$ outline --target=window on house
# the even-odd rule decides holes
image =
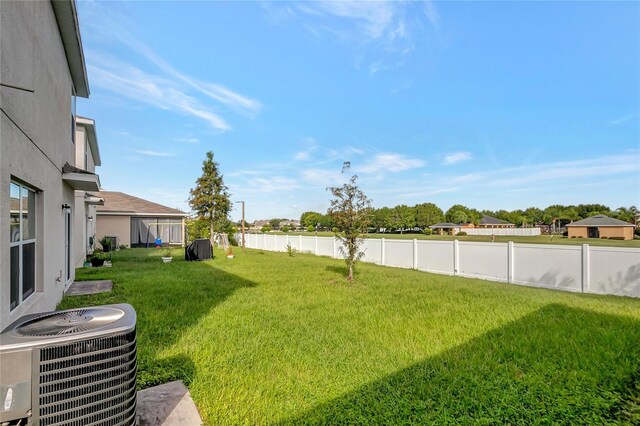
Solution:
[[[35,234],[36,229],[35,216],[35,191],[19,183],[11,182],[10,189],[10,310],[14,309],[34,292],[35,288],[35,245],[36,241]]]

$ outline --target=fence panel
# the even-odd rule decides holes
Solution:
[[[385,260],[384,265],[389,266],[405,268],[413,268],[413,240],[395,240],[385,239]]]
[[[333,250],[334,244],[333,246],[334,237],[318,237],[318,244],[317,248],[318,250],[317,254],[323,256],[328,256],[333,257]]]
[[[637,249],[633,249],[602,247],[589,247],[589,282],[588,291],[596,293],[626,295],[640,297],[640,254]]]
[[[537,236],[542,234],[540,228],[470,228],[468,229],[462,229],[469,235],[475,235],[488,236],[492,235],[501,236]]]
[[[304,236],[300,239],[302,240],[302,244],[300,250],[301,252],[306,253],[315,253],[315,237],[311,236]]]
[[[581,291],[582,285],[582,246],[562,246],[536,245],[514,244],[514,278],[513,283],[563,289],[573,291]]]
[[[415,241],[417,269],[425,271],[453,275],[456,258],[454,247],[458,245],[457,254],[458,275],[508,282],[511,269],[512,283],[574,291],[640,297],[640,250],[636,248],[625,248],[578,246],[561,246],[530,244],[512,244],[513,249],[510,256],[509,244],[444,241]],[[365,239],[361,249],[365,252],[362,261],[404,268],[412,268],[414,259],[414,242],[410,240]],[[247,234],[246,239],[247,247],[272,251],[285,251],[287,235]],[[291,246],[302,252],[316,253],[316,238],[312,236],[287,236]],[[334,256],[333,238],[320,236],[317,240],[317,251],[319,255]],[[336,250],[337,257],[342,258],[340,252]]]
[[[289,243],[290,243],[292,248],[296,249],[296,251],[300,251],[301,247],[300,241],[300,237],[298,236],[290,236],[289,239]]]
[[[417,257],[418,269],[426,271],[454,275],[454,241],[417,241]]]
[[[364,255],[361,260],[365,262],[380,264],[382,263],[382,239],[365,239],[363,244],[361,250],[364,251]],[[337,256],[342,259],[342,256],[338,249]],[[338,246],[342,243],[338,242]]]
[[[459,242],[459,260],[458,273],[464,276],[502,281],[508,281],[508,243],[489,243]]]

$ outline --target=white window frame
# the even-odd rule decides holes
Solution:
[[[14,247],[19,247],[18,252],[18,266],[19,270],[18,279],[18,300],[16,305],[11,307],[12,300],[9,296],[9,304],[10,310],[14,310],[24,302],[27,298],[35,293],[37,286],[35,282],[33,290],[25,298],[23,292],[24,285],[23,257],[24,245],[33,243],[36,244],[37,218],[36,211],[30,212],[28,214],[33,215],[34,221],[33,238],[25,240],[22,237],[24,233],[23,230],[24,225],[23,218],[22,193],[23,189],[33,192],[35,201],[34,205],[37,205],[37,191],[34,189],[26,185],[16,181],[11,180],[10,183],[19,187],[19,209],[18,214],[20,226],[19,227],[19,237],[18,241],[12,242],[10,240],[10,249]],[[36,278],[37,254],[37,249],[34,252],[34,269],[33,274]]]

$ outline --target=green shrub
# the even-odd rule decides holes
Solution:
[[[457,236],[467,236],[467,232],[463,231],[461,231],[457,233]]]
[[[310,232],[314,232],[315,229],[314,226],[310,225],[307,227],[307,231]]]
[[[285,246],[286,251],[290,258],[291,257],[295,257],[293,256],[297,253],[297,249],[294,247],[289,243]]]
[[[611,240],[624,240],[624,237],[617,236],[613,236],[608,238]]]
[[[433,234],[433,230],[430,228],[426,228],[423,230],[423,234],[426,235],[431,235]]]

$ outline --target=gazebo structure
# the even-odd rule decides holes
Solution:
[[[437,231],[439,235],[449,234],[451,235],[455,235],[460,232],[463,225],[459,224],[450,223],[444,222],[446,223],[437,223],[428,227],[435,232]]]

